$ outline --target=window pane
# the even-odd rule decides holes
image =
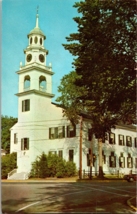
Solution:
[[[50,137],[52,137],[49,139],[55,139],[55,135],[54,130],[55,132],[54,128],[50,128],[50,133],[51,131],[50,135],[51,133]]]
[[[115,134],[114,133],[110,133],[109,138],[109,143],[111,144],[115,144]]]
[[[56,127],[55,130],[55,139],[59,138],[58,137],[58,127]]]
[[[131,147],[132,145],[131,137],[129,136],[126,137],[127,145],[127,146]]]
[[[119,135],[119,145],[124,145],[124,136],[123,135]]]
[[[63,126],[59,127],[58,128],[58,136],[59,138],[63,138],[64,136],[64,126],[62,127]]]

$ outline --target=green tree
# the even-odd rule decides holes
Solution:
[[[66,94],[64,96],[64,90],[66,92],[67,82],[71,76],[72,72],[66,76],[62,80],[59,90],[62,95],[56,100],[64,105],[65,113],[68,117],[72,117],[67,111],[67,105],[70,104],[71,112],[77,113],[80,109],[89,114],[92,120],[92,131],[101,142],[105,139],[105,132],[110,132],[111,128],[115,126],[119,121],[128,122],[134,122],[135,118],[136,101],[135,94],[135,58],[136,36],[135,18],[136,10],[136,5],[135,1],[123,0],[119,0],[115,1],[111,0],[104,1],[96,0],[86,0],[75,3],[74,7],[78,9],[78,12],[82,15],[79,17],[75,17],[74,20],[78,26],[78,32],[71,34],[66,38],[69,43],[63,45],[75,58],[73,63],[76,73],[73,72],[76,78],[72,83],[74,92],[69,84],[69,88],[68,93],[73,93],[73,99]],[[102,166],[100,166],[100,174],[102,177]],[[64,84],[66,80],[66,85]]]
[[[1,148],[5,149],[9,154],[10,150],[10,129],[16,122],[17,124],[17,118],[16,118],[5,116],[2,115],[1,118]]]
[[[10,154],[8,154],[6,155],[1,157],[1,177],[2,179],[6,179],[8,175],[9,172],[16,168],[17,168],[17,154],[18,153],[14,152]]]

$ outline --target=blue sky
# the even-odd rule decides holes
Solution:
[[[72,67],[73,57],[62,45],[63,43],[67,43],[65,37],[72,33],[77,32],[77,25],[72,18],[78,16],[77,9],[73,7],[74,3],[79,1],[71,0],[2,0],[1,29],[1,70],[2,68],[1,77],[1,114],[14,117],[18,117],[18,97],[14,95],[18,92],[18,74],[15,72],[19,70],[20,61],[22,61],[24,66],[25,60],[25,56],[23,51],[28,45],[28,41],[27,34],[34,28],[36,24],[36,20],[37,6],[39,6],[39,26],[40,28],[46,36],[46,39],[44,43],[45,48],[50,51],[47,57],[47,64],[48,66],[50,61],[52,64],[52,69],[55,74],[52,77],[52,93],[56,95],[52,101],[54,102],[58,95],[57,88],[60,84],[60,81],[63,76],[73,70]]]

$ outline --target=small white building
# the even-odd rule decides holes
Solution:
[[[44,152],[47,154],[50,152],[55,153],[67,160],[73,161],[76,163],[77,169],[79,169],[80,145],[80,124],[76,125],[76,127],[72,127],[70,121],[65,117],[63,117],[63,109],[50,101],[54,96],[52,93],[52,75],[54,74],[52,70],[51,63],[47,67],[46,62],[46,57],[48,53],[44,46],[44,41],[46,38],[42,31],[40,30],[38,21],[38,15],[37,13],[36,26],[28,35],[29,46],[24,50],[25,58],[25,65],[23,66],[21,61],[19,71],[15,72],[19,75],[19,91],[16,95],[18,98],[18,121],[11,129],[10,153],[17,152],[17,157],[18,173],[23,172],[29,172],[31,169],[31,164],[36,158]],[[131,170],[135,171],[137,167],[137,145],[136,130],[135,126],[119,125],[112,132],[108,137],[108,138],[102,146],[103,150],[103,168],[104,172],[114,173],[118,170],[123,173],[127,173]],[[82,169],[89,170],[90,152],[91,144],[88,130],[91,128],[91,121],[85,117],[83,120],[82,153]],[[93,143],[93,153],[96,158],[93,161],[93,171],[98,171],[99,167],[98,144],[98,140],[94,138]]]

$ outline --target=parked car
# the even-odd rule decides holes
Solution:
[[[137,174],[127,174],[129,175],[125,175],[124,178],[126,180],[129,182],[137,181]]]

